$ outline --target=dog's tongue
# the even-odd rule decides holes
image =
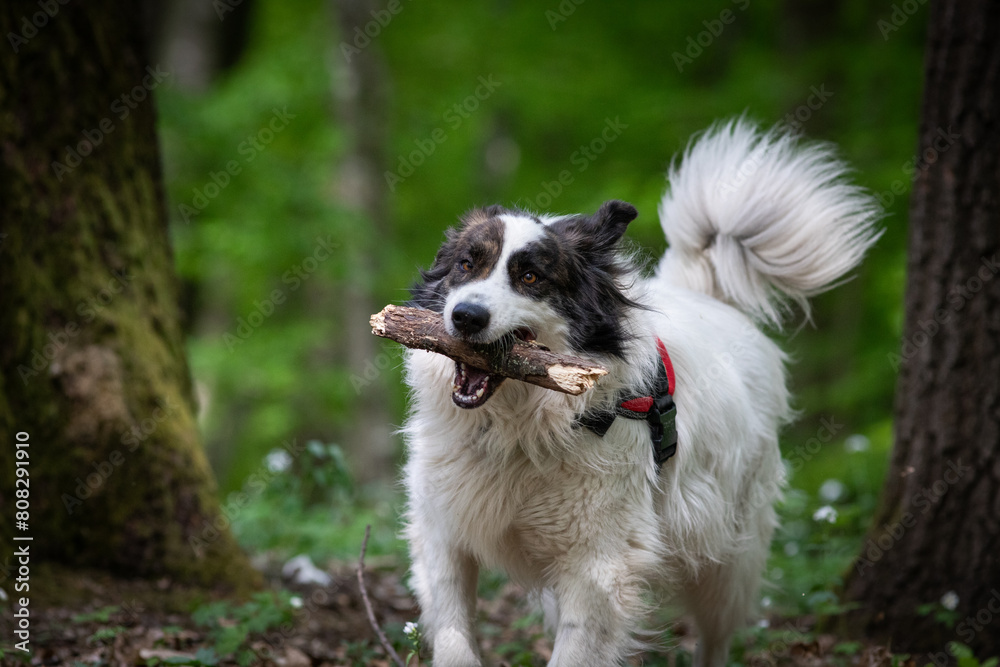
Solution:
[[[492,375],[484,370],[470,366],[461,362],[456,362],[456,374],[453,389],[453,400],[458,407],[469,408],[475,408],[485,403],[503,378]]]

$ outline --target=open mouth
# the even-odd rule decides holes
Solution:
[[[485,370],[477,368],[461,362],[456,362],[456,370],[452,394],[453,402],[458,406],[465,409],[472,409],[484,405],[506,378],[500,375],[492,374]],[[523,341],[535,341],[535,335],[530,329],[523,327],[511,332],[515,337]]]
[[[501,384],[505,378],[468,365],[462,362],[456,362],[456,372],[452,395],[453,401],[459,407],[469,409],[479,407],[487,401]]]

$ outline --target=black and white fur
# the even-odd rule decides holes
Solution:
[[[498,207],[474,210],[454,229],[413,292],[413,304],[442,312],[449,332],[483,344],[508,336],[536,339],[553,350],[592,357],[611,369],[594,390],[575,397],[489,375],[424,350],[406,352],[406,379],[412,391],[412,409],[404,429],[410,451],[404,477],[409,499],[406,530],[413,562],[413,580],[437,667],[482,665],[474,634],[477,574],[480,566],[500,569],[539,593],[555,640],[551,667],[615,666],[640,645],[635,639],[652,590],[681,600],[699,626],[698,666],[724,666],[731,636],[752,614],[776,519],[773,506],[785,482],[777,431],[791,416],[783,352],[757,326],[779,323],[789,299],[799,302],[827,288],[857,265],[876,238],[877,206],[861,189],[845,181],[846,168],[825,145],[805,144],[780,131],[762,132],[740,119],[712,129],[695,141],[669,173],[670,187],[660,206],[660,218],[670,246],[653,276],[640,276],[618,244],[636,210],[628,204],[609,200],[593,215],[545,216]],[[602,439],[574,421],[589,408],[611,405],[617,396],[648,389],[657,373],[656,337],[666,343],[676,375],[678,450],[659,472],[653,461],[648,424],[619,418]]]

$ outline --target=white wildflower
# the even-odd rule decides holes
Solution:
[[[403,631],[406,636],[412,640],[414,640],[419,635],[419,631],[418,624],[414,622],[407,622],[404,626]]]
[[[297,596],[293,596],[289,599],[289,603],[292,607],[297,609],[303,607],[303,601],[301,597]]]
[[[940,599],[940,604],[946,609],[953,612],[957,607],[959,603],[959,597],[955,591],[947,591]]]
[[[812,517],[814,521],[826,521],[830,523],[836,523],[838,517],[838,513],[836,509],[830,505],[824,505],[815,511]]]
[[[870,446],[870,442],[868,438],[861,434],[854,434],[847,437],[844,444],[846,451],[853,453],[867,451]]]
[[[282,449],[274,449],[266,457],[266,465],[269,471],[277,473],[282,472],[288,469],[292,462],[292,458],[286,450]]]
[[[845,493],[845,485],[837,479],[827,479],[821,486],[819,490],[819,495],[825,502],[835,502]]]

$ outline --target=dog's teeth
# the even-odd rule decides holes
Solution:
[[[479,389],[475,394],[476,398],[482,398],[485,392],[485,386]]]

